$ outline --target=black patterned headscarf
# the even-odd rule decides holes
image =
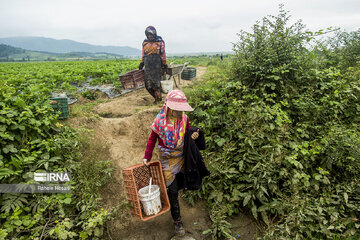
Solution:
[[[157,32],[155,28],[156,27],[150,26],[148,26],[145,31],[145,36],[146,34],[147,39],[144,40],[149,41],[150,41],[148,37],[148,34],[152,34],[154,37],[153,41],[152,39],[153,42],[162,41],[162,38],[159,36],[157,36]]]

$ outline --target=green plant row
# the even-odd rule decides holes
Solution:
[[[89,80],[92,85],[110,83],[120,88],[121,84],[119,80],[119,76],[125,73],[137,68],[140,60],[115,60],[107,61],[102,61],[52,62],[22,63],[0,63],[0,81],[4,82],[4,81],[16,87],[19,92],[31,86],[36,85],[39,87],[46,88],[50,91],[68,91],[75,90],[73,86],[82,84]]]

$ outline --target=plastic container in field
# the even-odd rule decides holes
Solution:
[[[55,114],[60,112],[60,114],[58,117],[58,119],[64,119],[69,117],[69,111],[68,102],[68,98],[66,97],[56,97],[54,98],[50,98],[50,103],[52,106],[54,111],[51,113]]]
[[[194,67],[188,67],[184,68],[184,69],[181,74],[181,78],[184,80],[191,80],[196,77],[196,68]]]
[[[167,93],[171,91],[172,89],[173,91],[173,81],[171,80],[162,80],[161,83],[161,91],[166,94]]]
[[[143,208],[145,215],[149,216],[154,215],[160,212],[161,210],[160,188],[158,185],[157,185],[151,185],[151,190],[149,194],[149,186],[144,187],[142,188],[138,191],[139,199],[143,207]]]

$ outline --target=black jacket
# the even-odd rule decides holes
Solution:
[[[197,127],[191,127],[187,132],[185,136],[184,145],[184,190],[197,190],[201,188],[202,178],[209,175],[211,173],[207,169],[204,162],[202,157],[200,151],[205,149],[205,139],[203,131],[199,129],[199,136],[195,141],[191,137],[192,133],[196,132],[198,129]]]

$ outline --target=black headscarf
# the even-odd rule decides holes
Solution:
[[[157,35],[157,33],[155,27],[151,26],[148,26],[145,31],[145,34],[147,38],[143,41],[158,42],[163,41],[161,37]],[[148,38],[148,34],[152,34],[154,37],[154,39],[153,40],[149,40]]]

